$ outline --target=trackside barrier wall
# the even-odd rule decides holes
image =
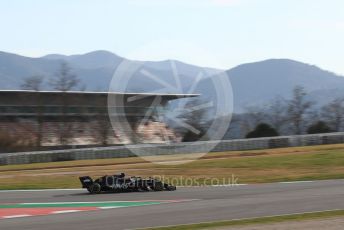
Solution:
[[[210,151],[214,152],[264,149],[285,147],[308,146],[312,145],[333,144],[344,143],[344,132],[339,133],[319,134],[311,135],[285,136],[265,138],[247,139],[212,141],[185,143],[153,144],[142,144],[127,146],[119,146],[92,148],[75,149],[48,151],[9,153],[0,154],[0,165],[22,164],[35,163],[66,161],[92,159],[121,158],[135,156],[130,149],[134,149],[144,155],[163,155],[174,154],[197,153],[207,151],[211,147],[216,146]]]

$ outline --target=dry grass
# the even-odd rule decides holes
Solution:
[[[0,189],[31,188],[74,188],[79,186],[78,176],[83,175],[99,176],[123,171],[130,175],[153,176],[151,175],[162,176],[168,179],[174,178],[177,184],[183,184],[186,178],[198,179],[195,183],[208,184],[210,179],[214,178],[221,179],[220,184],[223,178],[232,178],[233,175],[237,178],[239,183],[258,183],[299,180],[331,179],[344,178],[344,144],[338,145],[330,145],[263,150],[249,151],[239,151],[215,153],[209,153],[201,159],[190,163],[179,165],[164,165],[154,164],[145,161],[140,158],[131,158],[75,161],[50,163],[45,163],[24,165],[0,166]]]

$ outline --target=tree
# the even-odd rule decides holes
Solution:
[[[232,139],[241,138],[245,136],[247,132],[245,134],[241,127],[242,123],[241,118],[241,114],[239,114],[233,113],[230,122],[230,124],[226,133],[224,137],[224,139]]]
[[[246,110],[246,114],[250,122],[254,127],[258,125],[256,124],[262,123],[266,117],[266,112],[265,112],[263,107],[257,106],[250,106],[245,108]]]
[[[246,135],[246,138],[251,138],[268,137],[279,136],[278,132],[268,124],[264,123],[259,123],[254,130],[250,132]]]
[[[287,116],[286,114],[288,107],[285,99],[278,97],[272,101],[269,107],[269,111],[268,115],[269,123],[275,128],[277,132],[281,133],[282,128],[284,127],[287,121]]]
[[[62,62],[60,66],[60,68],[56,75],[52,78],[51,79],[50,84],[53,88],[54,89],[58,91],[65,92],[70,91],[74,89],[79,85],[80,81],[75,74],[72,73],[71,68],[66,62]]]
[[[41,75],[34,75],[25,79],[21,86],[22,89],[26,90],[41,91],[42,86],[43,82],[43,78],[45,78]]]
[[[309,134],[326,133],[332,132],[331,128],[325,123],[327,122],[322,121],[318,121],[318,122],[313,124],[307,129],[307,133]]]
[[[36,120],[37,126],[36,130],[34,131],[36,138],[36,147],[40,148],[42,144],[43,134],[43,114],[42,116],[43,110],[41,94],[38,92],[42,89],[43,81],[44,77],[40,75],[33,75],[33,76],[26,78],[21,86],[22,89],[27,90],[31,90],[36,91],[35,98],[36,103],[37,101],[37,106],[35,109]]]
[[[61,119],[59,123],[59,132],[58,134],[59,140],[62,145],[66,145],[68,143],[68,139],[72,137],[72,123],[67,120],[67,115],[69,107],[71,102],[67,99],[66,94],[67,92],[77,88],[79,85],[80,81],[75,74],[73,74],[70,66],[66,62],[62,62],[60,66],[59,70],[53,78],[51,78],[50,83],[53,89],[61,92]]]
[[[306,121],[305,118],[307,114],[310,110],[313,104],[313,102],[307,100],[306,98],[307,94],[304,88],[300,86],[296,86],[293,91],[293,98],[289,101],[288,106],[288,119],[292,126],[294,134],[298,135],[302,134],[304,126]]]
[[[267,117],[265,112],[263,108],[259,106],[249,106],[245,108],[245,113],[241,115],[241,128],[243,131],[243,133],[246,133],[253,129],[260,123],[266,122],[265,121],[266,117]]]
[[[340,131],[343,124],[344,116],[344,103],[343,98],[338,98],[336,99],[335,99],[327,105],[323,106],[322,109],[322,117],[326,120],[333,130],[333,131],[338,132]]]

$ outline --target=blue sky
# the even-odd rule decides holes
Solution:
[[[0,50],[35,57],[51,53],[78,54],[96,50],[108,50],[122,56],[135,59],[158,60],[172,58],[194,64],[228,69],[239,64],[273,58],[290,58],[319,66],[337,73],[344,74],[344,0],[120,0],[0,0]]]

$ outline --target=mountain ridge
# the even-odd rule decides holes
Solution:
[[[181,92],[165,92],[168,93],[186,93],[201,71],[203,74],[202,80],[207,82],[199,89],[202,94],[210,94],[208,84],[212,77],[216,77],[219,72],[225,71],[231,82],[233,90],[235,111],[242,111],[245,107],[253,105],[263,105],[269,103],[274,97],[279,96],[290,98],[292,89],[297,85],[303,86],[312,96],[312,92],[316,92],[316,100],[325,103],[332,99],[330,94],[331,90],[336,93],[336,97],[344,95],[344,77],[316,66],[290,59],[282,58],[274,58],[261,61],[242,64],[227,70],[222,70],[214,68],[206,68],[174,60],[175,65],[178,70],[182,87]],[[48,78],[57,73],[61,61],[65,61],[69,63],[73,70],[87,87],[87,90],[94,91],[107,91],[115,70],[123,60],[129,63],[138,63],[153,74],[160,79],[165,81],[170,84],[176,84],[173,71],[170,65],[171,60],[155,61],[134,61],[126,59],[108,51],[103,50],[99,50],[82,54],[73,55],[53,54],[49,54],[42,57],[32,58],[10,53],[0,51],[0,89],[19,89],[21,84],[25,78],[34,75],[42,75]],[[131,78],[130,86],[125,89],[129,92],[142,92],[153,91],[160,86],[142,73],[137,73]],[[49,85],[45,84],[43,89],[49,89]]]

